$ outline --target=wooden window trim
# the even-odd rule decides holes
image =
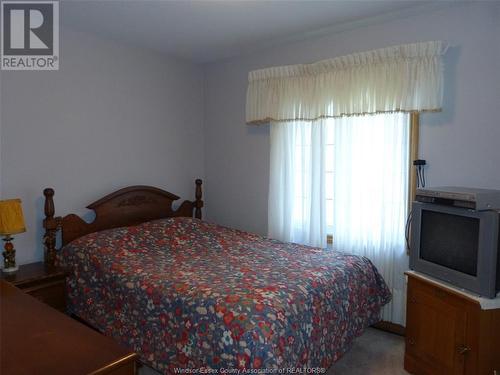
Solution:
[[[412,206],[412,202],[416,199],[417,181],[417,176],[416,169],[413,165],[413,161],[419,159],[419,138],[420,118],[418,112],[414,112],[410,114],[410,134],[409,167],[409,187],[408,191],[409,195],[408,200],[408,214],[412,213],[411,212]],[[406,253],[408,257],[410,254],[410,249],[408,245],[406,245]],[[411,232],[410,230],[408,241],[411,244]]]
[[[409,162],[409,179],[410,177],[409,186],[409,209],[411,209],[411,205],[414,200],[416,196],[417,182],[417,178],[416,169],[413,165],[413,161],[418,159],[419,143],[419,130],[420,124],[419,113],[414,112],[410,114],[410,139]]]

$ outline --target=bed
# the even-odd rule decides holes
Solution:
[[[89,206],[96,211],[96,219],[90,225],[73,215],[62,218],[54,218],[53,190],[46,190],[46,234],[47,258],[71,269],[67,292],[69,311],[106,335],[135,350],[143,362],[163,373],[200,372],[204,369],[245,369],[252,371],[309,368],[322,373],[349,348],[353,339],[361,334],[367,326],[379,321],[380,308],[390,300],[390,292],[376,269],[367,258],[270,239],[246,232],[227,228],[201,220],[201,180],[196,186],[196,201],[186,201],[175,211],[171,202],[179,198],[171,193],[147,187],[131,187],[114,193]],[[55,232],[62,228],[63,248],[55,255]]]

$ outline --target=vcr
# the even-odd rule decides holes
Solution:
[[[500,209],[500,190],[445,186],[446,187],[437,187],[417,189],[416,194],[416,201],[426,203],[431,203],[466,208],[480,211],[485,210],[495,210]]]

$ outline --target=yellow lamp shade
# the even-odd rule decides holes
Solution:
[[[21,203],[21,199],[11,199],[7,200],[0,200],[0,235],[10,235],[24,232],[26,231],[25,227],[24,220]]]

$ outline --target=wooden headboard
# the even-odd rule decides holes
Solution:
[[[55,212],[54,201],[54,191],[51,187],[44,189],[45,202],[44,209],[45,217],[43,224],[45,231],[44,241],[45,249],[45,262],[50,265],[54,264],[56,252],[56,233],[60,228],[62,235],[62,246],[84,235],[102,230],[126,226],[136,225],[151,220],[172,217],[193,217],[201,219],[201,210],[203,206],[201,185],[203,181],[196,179],[195,201],[186,200],[174,211],[171,204],[180,198],[169,192],[154,187],[144,186],[133,186],[124,188],[114,192],[88,205],[87,208],[95,211],[95,220],[89,224],[75,214],[70,214],[63,217],[54,217]]]

